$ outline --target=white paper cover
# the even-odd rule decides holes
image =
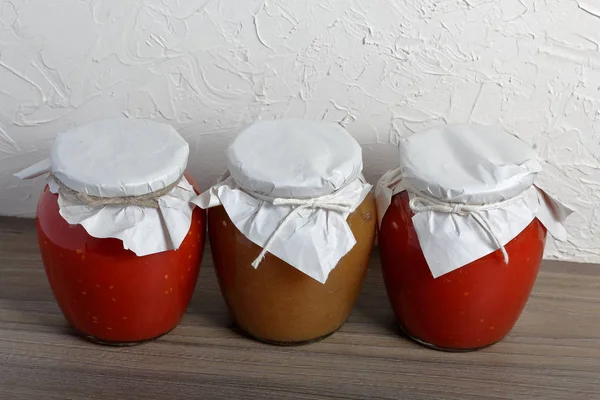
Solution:
[[[411,135],[399,143],[399,168],[389,171],[379,181],[375,191],[380,225],[394,194],[407,191],[410,199],[423,195],[451,205],[455,203],[467,205],[490,205],[500,203],[501,207],[483,207],[477,212],[485,218],[503,247],[527,227],[534,218],[538,218],[552,236],[559,240],[566,240],[566,230],[561,223],[573,212],[533,184],[541,168],[534,151],[527,144],[499,128],[479,125],[445,125]],[[412,220],[420,244],[433,276],[438,277],[466,265],[499,249],[490,236],[472,214],[462,215],[457,213],[428,210],[416,212]]]
[[[296,210],[273,239],[268,251],[323,284],[341,258],[350,251],[356,242],[346,218],[365,198],[371,189],[362,176],[362,151],[357,142],[340,126],[333,123],[302,120],[259,121],[238,135],[227,151],[228,173],[222,181],[191,201],[203,208],[222,205],[233,223],[248,239],[259,246],[263,247],[284,219],[296,208],[292,205],[275,205],[252,194],[256,193],[264,197],[279,198],[314,199],[325,195],[330,200],[350,201],[352,208],[346,212],[317,208]]]
[[[168,187],[181,177],[186,168],[189,150],[188,145],[175,129],[168,125],[146,120],[125,119],[99,121],[73,129],[58,135],[52,147],[50,157],[16,174],[20,179],[28,179],[52,172],[64,185],[74,190],[98,197],[112,197],[135,196],[149,193]],[[93,207],[83,204],[72,194],[60,189],[50,174],[46,179],[51,191],[59,195],[58,203],[61,216],[71,224],[81,224],[91,236],[99,238],[116,238],[122,240],[124,248],[132,250],[136,255],[141,256],[178,248],[189,231],[193,207],[189,202],[196,194],[191,184],[183,177],[175,188],[158,199],[159,207],[155,209],[136,206],[103,206]]]

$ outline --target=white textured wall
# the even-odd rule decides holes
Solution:
[[[9,174],[45,156],[56,132],[94,119],[123,115],[168,121],[180,129],[193,148],[190,170],[205,187],[224,169],[221,152],[230,137],[254,119],[293,116],[341,121],[364,146],[367,176],[374,178],[393,165],[393,148],[387,144],[418,129],[447,122],[499,123],[534,145],[548,162],[542,181],[549,191],[578,211],[569,221],[570,242],[548,249],[548,256],[600,262],[600,206],[600,166],[600,2],[596,0],[239,0],[0,0],[0,214],[31,215],[42,182],[20,182]]]

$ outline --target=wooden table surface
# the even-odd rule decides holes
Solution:
[[[53,299],[38,254],[33,220],[0,218],[0,400],[103,399],[177,400],[240,399],[491,399],[600,399],[600,266],[551,262],[544,264],[531,298],[515,329],[504,341],[489,348],[474,353],[447,353],[426,349],[399,336],[386,296],[375,254],[363,292],[347,324],[337,333],[321,342],[299,347],[280,347],[263,344],[242,337],[230,329],[228,316],[218,290],[209,254],[205,256],[195,296],[180,326],[159,340],[134,347],[116,348],[92,344],[72,334]]]

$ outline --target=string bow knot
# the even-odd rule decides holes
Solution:
[[[278,225],[268,239],[259,255],[251,264],[256,269],[266,255],[274,240],[281,231],[281,230],[291,218],[294,215],[298,212],[305,209],[319,209],[335,211],[341,213],[350,212],[354,209],[354,204],[351,200],[340,198],[334,193],[320,197],[304,199],[288,198],[274,198],[256,193],[248,193],[252,196],[271,203],[276,206],[292,206],[294,207],[282,221]]]
[[[501,202],[481,205],[477,205],[445,202],[422,193],[414,193],[409,202],[409,206],[414,213],[425,212],[431,211],[455,214],[463,216],[471,216],[479,224],[492,240],[498,249],[500,249],[503,255],[505,264],[508,264],[509,260],[508,252],[494,231],[489,220],[483,212],[503,207],[519,198],[519,196]]]

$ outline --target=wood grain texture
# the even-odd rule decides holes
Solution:
[[[230,329],[229,319],[218,289],[208,252],[204,260],[195,296],[181,325],[162,339],[135,347],[115,348],[96,345],[73,336],[52,297],[38,253],[33,221],[4,218],[0,220],[0,400],[99,399],[179,399],[412,399],[600,399],[600,266],[545,262],[531,298],[512,334],[499,344],[478,352],[457,354],[439,352],[421,347],[400,336],[395,326],[375,255],[362,294],[348,322],[338,333],[319,343],[298,347],[275,347],[246,339]]]

